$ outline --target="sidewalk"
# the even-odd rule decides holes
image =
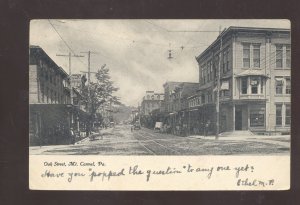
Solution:
[[[279,145],[287,147],[290,147],[290,135],[276,135],[272,136],[256,135],[250,135],[248,136],[221,136],[217,139],[220,141],[230,141],[234,140],[239,141],[246,141],[259,142],[272,144]],[[214,136],[206,136],[194,135],[192,136],[187,136],[190,138],[200,139],[211,140],[216,140],[216,137]]]

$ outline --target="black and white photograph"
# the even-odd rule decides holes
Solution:
[[[290,156],[291,97],[291,33],[289,20],[262,19],[248,20],[164,20],[144,19],[118,20],[45,19],[30,21],[29,73],[29,155],[62,155],[165,156],[211,155],[254,156]]]
[[[36,19],[30,21],[29,58],[29,188],[35,190],[287,190],[290,186],[291,121],[291,29],[290,21],[285,19],[238,19],[234,20],[216,19],[89,19]]]

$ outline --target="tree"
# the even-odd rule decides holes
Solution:
[[[110,107],[114,104],[120,104],[119,99],[118,97],[114,96],[114,92],[118,91],[118,88],[114,86],[109,73],[109,68],[108,68],[104,65],[97,71],[96,76],[96,82],[90,82],[90,84],[82,88],[82,95],[86,102],[87,106],[87,110],[90,115],[89,121],[88,124],[88,130],[91,126],[91,124],[95,119],[96,113],[99,108],[103,108],[106,106]]]

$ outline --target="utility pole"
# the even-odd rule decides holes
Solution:
[[[215,139],[218,140],[219,138],[220,122],[220,96],[219,98],[220,92],[220,75],[221,71],[220,73],[221,67],[222,45],[222,35],[220,38],[220,48],[219,55],[218,72],[217,89],[217,94],[216,111],[216,134]]]
[[[70,51],[68,55],[64,54],[56,54],[56,56],[67,57],[69,58],[69,74],[71,77],[71,58],[74,57],[85,57],[81,55],[74,55],[76,54],[72,55]]]
[[[87,71],[88,75],[88,86],[90,83],[90,72],[91,74],[90,67],[90,58],[91,54],[97,54],[97,52],[88,51],[86,52],[80,52],[83,53],[87,53],[88,55],[88,73]]]
[[[88,55],[88,70],[87,72],[85,71],[79,71],[83,73],[89,73],[88,74],[88,99],[87,108],[89,109],[87,109],[90,115],[92,114],[91,112],[90,103],[91,99],[90,101],[90,72],[91,74],[90,67],[90,58],[91,54],[96,54],[96,52],[88,51],[86,52],[80,52],[83,53],[87,53]],[[89,119],[88,124],[87,136],[89,136],[90,132],[90,121]],[[92,72],[95,73],[97,72]]]
[[[72,71],[71,64],[71,58],[74,57],[85,57],[81,55],[75,55],[77,54],[72,55],[70,51],[68,54],[69,55],[63,54],[56,54],[56,56],[67,57],[68,57],[69,61],[69,72],[70,88],[70,104],[73,105],[73,91],[71,79],[71,72],[72,74],[71,69]],[[74,121],[74,113],[71,113],[71,126]]]

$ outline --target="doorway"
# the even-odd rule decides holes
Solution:
[[[235,130],[242,130],[242,110],[236,110],[235,113]]]

